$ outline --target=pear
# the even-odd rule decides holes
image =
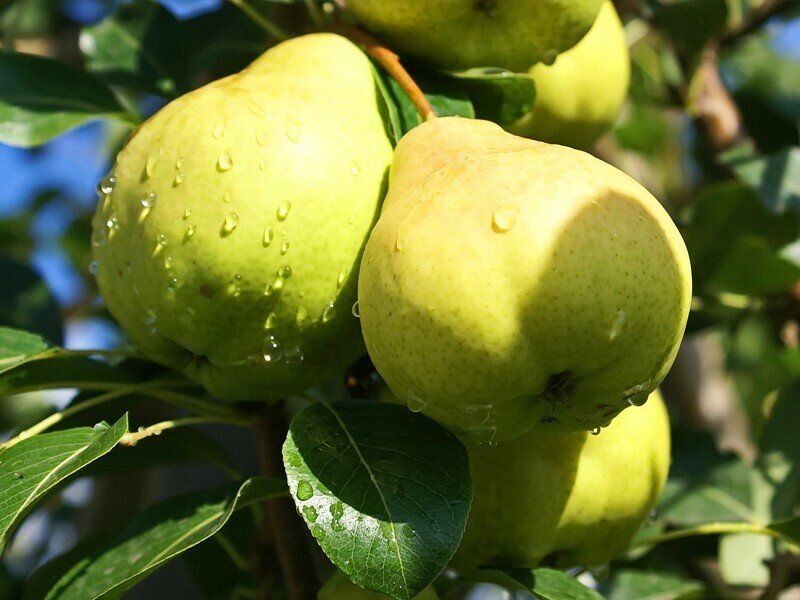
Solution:
[[[214,82],[173,101],[142,125],[119,153],[111,174],[101,184],[102,197],[93,220],[93,251],[98,285],[108,308],[137,347],[154,360],[181,371],[220,397],[235,399],[270,399],[297,392],[330,376],[364,351],[358,323],[350,310],[356,298],[357,271],[366,238],[378,215],[392,152],[369,60],[354,44],[335,34],[317,34],[296,38],[272,48],[242,72]]]
[[[536,96],[534,108],[519,120],[504,127],[509,131],[521,136],[583,149],[588,148],[614,123],[627,95],[630,75],[630,59],[624,31],[612,1],[605,0],[594,24],[586,36],[574,47],[559,55],[553,65],[536,64],[529,71],[536,84]]]
[[[388,596],[378,593],[368,591],[356,585],[341,571],[337,571],[326,583],[320,590],[318,594],[318,600],[389,600]],[[438,600],[438,596],[432,586],[428,586],[421,592],[411,600]]]
[[[361,324],[369,356],[393,392],[414,411],[420,411],[460,434],[485,442],[513,439],[533,427],[553,431],[585,431],[604,426],[625,407],[644,402],[670,369],[685,328],[691,295],[690,263],[684,242],[666,211],[643,187],[617,169],[581,151],[513,136],[491,122],[454,118],[431,119],[408,133],[396,147],[384,208],[364,251],[358,287]]]
[[[635,534],[656,505],[666,481],[670,459],[669,419],[661,395],[656,391],[643,407],[626,411],[596,436],[581,432],[565,434],[527,434],[515,440],[495,446],[467,444],[474,489],[471,509],[464,537],[453,561],[458,568],[468,571],[482,565],[534,567],[543,560],[562,568],[574,566],[599,566],[624,552]]]
[[[468,0],[348,0],[347,6],[358,19],[396,51],[444,69],[463,69],[475,67],[500,67],[524,72],[533,64],[539,62],[551,63],[559,53],[575,45],[587,32],[596,18],[602,0]]]

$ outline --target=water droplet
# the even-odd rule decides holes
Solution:
[[[176,275],[172,274],[168,277],[168,280],[167,284],[168,290],[173,291],[179,286],[179,279]]]
[[[492,217],[492,227],[496,232],[503,233],[507,232],[515,226],[518,214],[518,208],[514,205],[504,205],[494,210]]]
[[[416,413],[421,412],[425,408],[426,404],[424,400],[414,389],[410,388],[408,391],[406,398],[406,403],[409,410]]]
[[[623,397],[630,406],[635,407],[641,406],[646,402],[650,392],[649,382],[636,385],[630,388],[623,393]]]
[[[262,128],[258,128],[255,133],[257,144],[262,147],[266,145],[268,138],[267,131]]]
[[[279,277],[285,279],[289,278],[292,274],[292,270],[290,266],[286,265],[284,265],[278,270],[277,275]]]
[[[471,420],[482,425],[488,423],[493,407],[493,403],[470,403],[465,405],[465,412],[469,415]]]
[[[556,60],[558,53],[556,49],[550,49],[545,51],[542,55],[541,62],[549,66],[554,64]]]
[[[596,436],[600,434],[601,430],[601,428],[599,427],[595,427],[589,431],[590,434]]]
[[[329,510],[334,521],[338,521],[341,520],[344,514],[344,509],[342,501],[337,501],[330,505]]]
[[[269,330],[274,328],[277,322],[277,316],[275,312],[271,312],[267,317],[264,323],[264,329]]]
[[[284,255],[288,252],[290,244],[288,240],[284,240],[281,245],[280,252],[283,256]]]
[[[341,288],[344,283],[346,279],[347,273],[346,269],[342,269],[339,273],[337,279],[337,288]]]
[[[330,321],[335,315],[335,305],[333,301],[330,301],[326,306],[323,311],[322,315],[322,319],[323,323]]]
[[[89,265],[89,273],[94,276],[96,276],[99,268],[99,264],[96,260],[92,260]]]
[[[180,171],[175,174],[173,185],[176,187],[180,185],[185,179],[185,174],[181,171]]]
[[[224,136],[225,129],[223,125],[217,125],[212,131],[212,136],[216,139],[220,139]]]
[[[355,215],[354,213],[350,213],[348,216],[348,224],[352,225],[355,221]]]
[[[168,255],[164,257],[164,267],[168,270],[172,268],[174,260],[173,260],[172,256]]]
[[[189,218],[191,216],[192,212],[190,208],[186,208],[184,211],[183,215],[183,219],[185,220]]]
[[[107,230],[104,228],[93,228],[92,233],[91,240],[92,246],[103,246],[107,242],[108,234]]]
[[[394,251],[401,251],[403,250],[403,246],[401,238],[401,234],[400,230],[398,230],[396,236],[394,249],[396,250]]]
[[[239,216],[235,213],[229,213],[225,218],[223,222],[220,230],[220,234],[222,237],[226,237],[234,231],[238,225],[239,221]]]
[[[279,206],[277,210],[277,217],[280,222],[286,219],[291,209],[291,203],[288,201],[282,201]]]
[[[175,169],[177,170],[181,170],[186,160],[182,157],[180,157],[176,160],[175,165]]]
[[[228,293],[235,298],[238,298],[241,294],[241,288],[240,284],[242,277],[239,273],[233,275],[228,285]]]
[[[156,316],[154,312],[149,309],[145,309],[144,323],[147,328],[147,333],[149,336],[153,336],[157,333],[156,322]]]
[[[316,521],[318,516],[317,511],[313,506],[305,506],[302,510],[306,520],[313,524]]]
[[[358,301],[357,301],[351,306],[351,311],[354,317],[359,318],[360,318],[360,309]]]
[[[298,307],[296,314],[296,321],[297,325],[302,325],[308,318],[308,310],[302,305]]]
[[[271,335],[265,339],[262,351],[263,358],[266,363],[274,363],[280,361],[283,357],[283,353],[279,343],[275,336]]]
[[[153,253],[154,257],[160,254],[163,249],[167,246],[167,239],[166,234],[162,233],[157,236],[156,243]]]
[[[18,471],[13,473],[14,478],[18,480],[24,478],[24,474],[21,472]]]
[[[232,157],[228,151],[223,153],[219,154],[217,164],[218,170],[222,171],[226,171],[230,170],[233,166],[233,161]]]
[[[142,207],[142,210],[139,218],[139,222],[143,222],[145,218],[146,219],[150,212],[155,206],[157,202],[157,195],[155,192],[151,192],[140,199],[140,203]]]
[[[615,319],[609,332],[609,340],[613,341],[615,339],[620,335],[625,328],[627,323],[627,315],[623,310],[618,310]]]
[[[311,485],[308,481],[302,480],[298,483],[297,492],[297,498],[302,501],[305,501],[309,499],[313,496],[313,489]]]
[[[228,190],[224,192],[223,197],[223,202],[231,202],[232,200],[232,193]]]
[[[468,429],[468,433],[471,438],[479,444],[491,444],[493,441],[496,434],[497,427],[493,425],[491,426],[482,426]]]
[[[108,195],[112,193],[116,184],[116,179],[114,175],[110,174],[100,181],[98,188],[100,193],[104,195]]]
[[[361,168],[358,162],[354,161],[351,166],[350,170],[351,174],[355,177],[359,176],[361,171]]]
[[[285,359],[287,363],[291,363],[302,362],[305,360],[305,356],[304,352],[302,348],[299,344],[297,344],[285,352]]]
[[[184,234],[184,241],[188,241],[194,234],[196,230],[196,226],[195,224],[191,224],[186,230]]]
[[[297,142],[300,136],[301,130],[301,125],[297,119],[291,116],[286,118],[285,130],[286,136],[290,142],[295,143]]]
[[[265,159],[261,159],[259,162],[259,169],[263,171],[264,170],[265,170],[267,166],[267,162]]]
[[[145,174],[146,178],[149,178],[153,175],[156,164],[158,160],[157,156],[149,155],[146,161],[145,168]]]
[[[108,231],[108,235],[109,241],[115,233],[119,228],[119,221],[117,215],[114,213],[109,216],[106,222],[106,227]]]
[[[313,535],[315,539],[322,541],[326,537],[326,533],[325,532],[322,528],[318,526],[314,526],[311,530],[312,534]]]
[[[262,245],[267,248],[271,243],[274,237],[274,232],[272,226],[265,226],[263,232]]]

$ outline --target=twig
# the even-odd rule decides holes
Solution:
[[[436,117],[436,114],[427,98],[408,72],[401,63],[398,55],[368,34],[356,28],[342,25],[333,27],[334,31],[346,37],[361,47],[365,52],[379,63],[400,86],[409,97],[422,118],[426,121]]]
[[[305,0],[305,4],[310,18],[316,28],[321,28],[323,21],[323,17],[320,11],[318,6],[315,4],[315,0]]]
[[[765,536],[780,540],[785,540],[779,532],[772,530],[765,526],[751,523],[741,522],[715,522],[687,529],[681,529],[641,540],[630,549],[652,546],[665,542],[690,537],[720,534],[747,533]]]
[[[162,432],[179,427],[202,424],[222,424],[244,426],[248,426],[252,425],[252,419],[236,419],[213,417],[189,417],[180,419],[170,420],[157,423],[147,427],[141,428],[136,432],[130,432],[123,435],[119,442],[120,446],[134,446],[140,441],[149,437],[160,435]]]
[[[762,4],[747,14],[738,25],[727,32],[719,39],[720,45],[727,45],[736,41],[742,37],[754,32],[770,19],[789,7],[791,4],[790,0],[765,0]]]
[[[292,600],[315,600],[319,589],[319,581],[316,574],[307,540],[304,523],[300,519],[290,498],[275,498],[265,501],[266,515],[264,522],[274,542],[284,579]],[[288,433],[288,429],[283,404],[279,403],[265,409],[256,427],[260,463],[263,476],[285,479],[285,472],[282,459],[282,445]]]
[[[269,35],[279,41],[284,41],[291,37],[289,34],[263,16],[245,0],[227,0],[232,4],[238,8],[250,18],[255,23],[263,29]]]

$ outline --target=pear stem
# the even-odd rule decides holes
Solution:
[[[398,55],[384,45],[380,41],[363,31],[349,26],[338,25],[332,29],[349,39],[361,47],[363,51],[378,62],[400,86],[412,102],[423,120],[427,121],[437,117],[429,101],[421,89],[401,63]]]

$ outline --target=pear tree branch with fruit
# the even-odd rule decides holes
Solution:
[[[27,515],[60,502],[59,487],[82,476],[97,484],[98,513],[88,509],[86,538],[24,575],[27,596],[49,598],[119,597],[139,584],[163,586],[163,564],[181,558],[194,584],[175,584],[185,597],[288,598],[294,600],[484,598],[518,592],[546,599],[730,596],[745,587],[770,599],[790,585],[800,542],[795,474],[800,449],[787,427],[797,421],[797,264],[791,183],[799,174],[796,131],[777,125],[789,109],[780,99],[800,90],[776,88],[754,74],[752,60],[795,73],[762,47],[792,9],[782,2],[630,2],[550,0],[384,0],[230,3],[184,21],[159,5],[124,5],[80,32],[84,66],[13,51],[23,2],[11,2],[7,52],[0,59],[0,142],[25,148],[38,146],[92,119],[116,123],[115,153],[81,242],[91,292],[65,315],[106,314],[125,336],[117,349],[76,351],[62,347],[41,313],[19,320],[34,296],[27,272],[11,271],[9,324],[0,323],[0,394],[11,402],[71,389],[66,406],[11,419],[0,447],[0,547],[19,557]],[[683,412],[694,403],[725,422],[705,422]],[[186,485],[177,465],[190,461],[205,469]],[[760,107],[768,129],[755,128],[746,103]],[[144,119],[153,94],[164,101]],[[709,405],[738,394],[742,402]]]

